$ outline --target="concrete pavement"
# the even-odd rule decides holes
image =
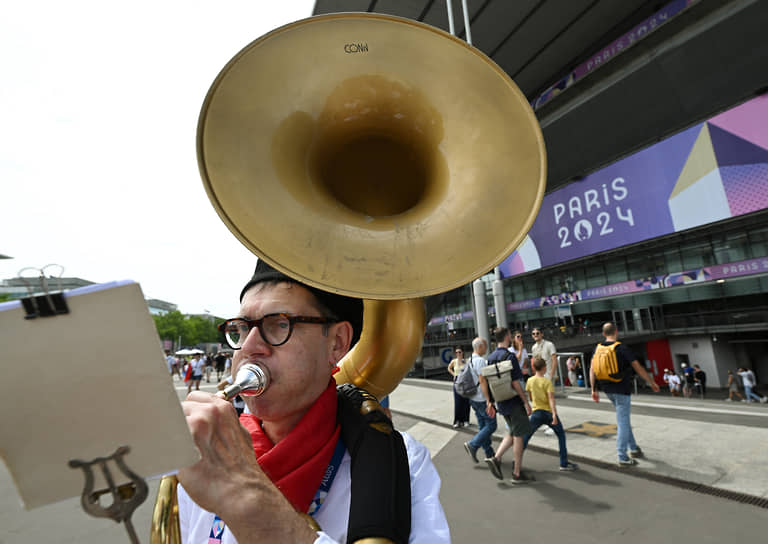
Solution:
[[[675,481],[679,485],[686,483],[691,487],[706,486],[705,492],[734,496],[744,494],[760,499],[768,507],[768,472],[764,467],[768,448],[768,405],[758,404],[728,403],[718,400],[687,399],[652,393],[633,396],[632,423],[634,436],[646,455],[636,467],[619,469],[662,481]],[[391,395],[391,409],[449,429],[453,419],[453,401],[450,382],[415,379],[405,379]],[[595,404],[584,389],[566,388],[566,394],[558,393],[556,400],[559,414],[566,430],[590,422],[609,425],[615,424],[615,411],[603,394],[599,404]],[[577,462],[585,462],[604,467],[614,467],[616,462],[615,434],[599,437],[573,432],[566,432],[569,455]],[[545,435],[542,428],[530,441],[531,448],[557,453],[557,438],[553,435]],[[500,439],[504,431],[503,419],[498,417],[499,427],[495,436]],[[429,447],[429,436],[423,440]],[[476,427],[470,427],[470,432],[476,432]]]
[[[557,471],[557,440],[540,432],[533,438],[523,464],[538,480],[530,486],[517,487],[493,478],[483,463],[474,465],[461,447],[477,428],[451,429],[453,406],[451,383],[406,379],[390,397],[396,425],[428,446],[443,482],[440,497],[450,525],[453,542],[500,542],[520,539],[575,544],[673,542],[677,544],[717,543],[735,540],[764,541],[768,519],[766,504],[768,474],[764,468],[768,410],[767,405],[747,405],[643,395],[633,398],[633,428],[646,456],[635,469],[615,468],[615,436],[599,438],[567,432],[570,455],[581,467],[574,474]],[[129,542],[124,527],[109,520],[92,518],[85,514],[76,498],[28,512],[21,509],[9,476],[0,463],[0,544],[15,542],[91,544]],[[567,429],[589,421],[609,424],[616,423],[610,403],[594,404],[583,391],[570,390],[557,403]],[[148,526],[158,482],[151,481],[149,499],[134,513],[133,520],[141,542],[147,542]],[[694,486],[669,485],[665,475],[691,482]],[[186,386],[174,380],[180,400],[186,396]],[[728,498],[711,495],[712,490],[734,495]],[[201,390],[214,391],[213,384],[202,383]],[[690,491],[696,485],[704,486],[706,493]],[[509,470],[509,454],[504,460],[505,475]],[[754,495],[761,503],[744,504]]]

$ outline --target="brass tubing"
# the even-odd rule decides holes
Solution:
[[[363,330],[359,342],[342,360],[339,364],[340,371],[334,375],[338,384],[351,383],[366,390],[380,399],[392,392],[406,374],[420,354],[426,326],[425,308],[423,298],[414,299],[381,301],[365,299],[364,304]]]
[[[171,476],[165,476],[161,480],[153,512],[150,531],[150,544],[180,544],[181,542],[178,512],[177,489],[178,480],[175,475]]]

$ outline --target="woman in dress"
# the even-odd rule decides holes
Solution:
[[[530,362],[527,351],[523,344],[523,337],[521,331],[515,330],[512,335],[512,345],[507,349],[516,355],[523,377],[523,383],[525,383],[530,376],[534,374],[531,370]]]
[[[470,408],[469,399],[460,396],[456,391],[454,385],[453,389],[454,405],[454,416],[453,427],[457,428],[465,426],[469,424],[469,418]],[[467,362],[464,358],[464,353],[461,347],[455,348],[455,358],[448,364],[448,371],[455,382],[462,369],[466,366]]]

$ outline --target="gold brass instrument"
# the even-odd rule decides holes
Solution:
[[[321,289],[365,299],[363,337],[340,364],[337,382],[352,382],[380,398],[396,387],[420,353],[426,324],[423,298],[467,284],[499,264],[521,243],[538,214],[546,183],[545,149],[539,125],[523,94],[501,68],[476,49],[438,29],[410,20],[367,12],[317,16],[281,27],[247,45],[219,73],[205,99],[198,123],[197,148],[200,171],[207,194],[223,222],[244,245],[275,268],[300,281]]]

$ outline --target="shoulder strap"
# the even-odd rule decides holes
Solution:
[[[338,419],[341,426],[341,436],[351,456],[351,494],[347,542],[351,543],[368,538],[386,538],[397,544],[408,544],[411,526],[410,475],[407,453],[402,435],[395,430],[375,397],[366,391],[351,384],[344,384],[337,387],[338,407]]]
[[[475,385],[479,387],[479,381],[480,371],[475,366],[475,357],[473,354],[472,358],[471,371],[474,378],[473,383],[475,383]],[[487,363],[487,360],[482,359],[482,357],[478,356],[476,357],[479,359],[481,359]]]

